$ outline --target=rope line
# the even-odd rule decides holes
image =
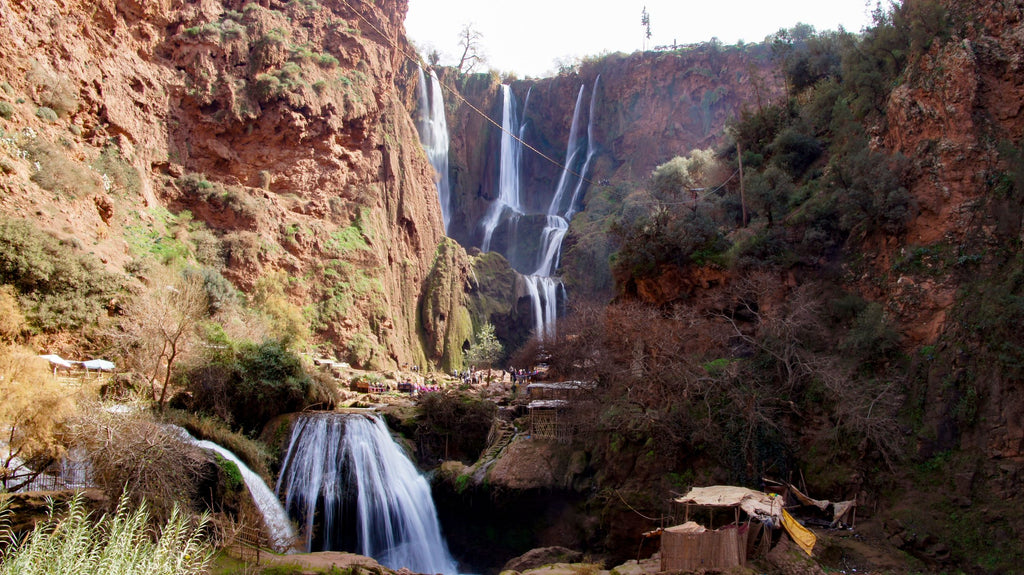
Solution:
[[[544,159],[561,169],[571,174],[590,185],[594,185],[593,181],[558,161],[550,157],[505,128],[464,98],[461,94],[439,82],[443,90],[447,91],[449,95],[454,97],[501,131]],[[356,16],[371,28],[391,45],[398,54],[421,67],[429,69],[420,58],[411,56],[402,49],[395,40],[383,32],[358,11],[346,0],[341,0]]]

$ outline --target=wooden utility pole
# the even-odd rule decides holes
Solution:
[[[745,202],[745,189],[743,173],[742,152],[738,139],[736,144],[737,148],[737,155],[739,168],[740,184],[741,214],[741,223],[744,228],[747,226],[747,212]]]

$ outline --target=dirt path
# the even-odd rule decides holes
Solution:
[[[379,573],[385,573],[389,571],[372,558],[352,553],[328,551],[324,552],[279,555],[269,554],[261,556],[261,565],[294,565],[302,569],[304,573],[312,574],[324,572],[332,567],[337,567],[340,571],[353,566],[359,566],[368,571],[375,571]]]

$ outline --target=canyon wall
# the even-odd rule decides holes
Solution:
[[[161,0],[154,2],[126,0],[20,2],[0,0],[0,74],[11,111],[0,123],[7,140],[0,209],[4,215],[32,219],[38,226],[86,245],[114,269],[150,254],[131,237],[182,239],[201,228],[215,237],[215,254],[208,263],[244,292],[280,293],[291,309],[300,309],[315,328],[311,343],[360,365],[382,367],[409,362],[425,364],[419,313],[420,294],[443,232],[431,167],[423,154],[404,97],[412,51],[403,31],[406,0],[374,2]],[[52,169],[82,173],[82,181],[61,190],[39,183],[38,174]],[[115,159],[126,175],[123,182],[98,160],[104,152]],[[40,158],[45,147],[55,166]]]

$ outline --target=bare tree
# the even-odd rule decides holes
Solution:
[[[779,398],[798,397],[811,383],[823,386],[831,405],[832,431],[837,442],[844,436],[859,436],[871,443],[890,467],[903,446],[896,415],[901,399],[898,385],[891,379],[859,376],[843,358],[819,346],[820,342],[835,341],[836,335],[828,333],[823,321],[824,311],[817,286],[807,283],[790,290],[768,274],[755,274],[737,282],[737,306],[732,311],[713,314],[732,327],[735,338],[770,358],[775,371],[772,387],[762,391],[767,397],[748,397],[744,403],[752,408],[747,414],[750,423],[774,427],[779,413],[797,409],[792,401],[779,402]],[[755,382],[756,378],[746,377],[747,382]]]
[[[138,295],[129,306],[122,327],[134,352],[136,363],[148,377],[151,399],[157,402],[162,411],[165,404],[175,364],[191,351],[197,337],[196,329],[198,322],[208,315],[208,299],[202,279],[196,276],[178,278],[173,284],[156,281],[157,287]]]
[[[165,518],[176,503],[187,505],[195,491],[207,460],[200,449],[184,441],[174,433],[173,429],[156,423],[143,414],[110,413],[97,406],[87,407],[69,424],[66,438],[68,445],[83,448],[88,453],[94,482],[109,495],[112,502],[116,502],[124,490],[135,505],[145,501],[156,517]]]
[[[472,72],[478,64],[482,64],[486,63],[486,57],[484,54],[481,42],[482,34],[474,28],[472,24],[465,24],[459,34],[459,46],[463,47],[463,52],[461,56],[457,67],[461,73],[467,74]]]
[[[645,5],[642,11],[641,23],[644,30],[644,38],[643,47],[646,51],[646,43],[650,40],[652,36],[650,19],[650,15]]]

